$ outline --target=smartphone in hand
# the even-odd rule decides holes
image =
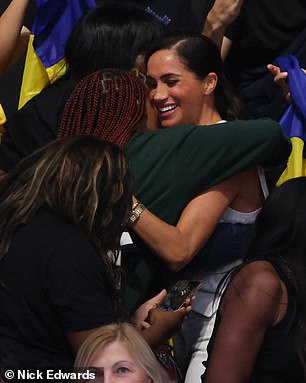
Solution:
[[[163,301],[159,306],[160,309],[164,311],[173,311],[178,309],[184,305],[186,299],[194,294],[195,290],[198,289],[201,284],[201,280],[180,280],[174,284],[174,285],[169,291],[166,297]]]

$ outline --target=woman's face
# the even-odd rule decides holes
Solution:
[[[166,49],[155,52],[149,59],[147,65],[147,83],[149,87],[149,99],[154,106],[157,112],[157,116],[161,123],[162,127],[168,127],[187,124],[198,124],[201,118],[203,109],[204,97],[203,92],[205,80],[200,80],[196,78],[195,74],[188,70],[180,60],[175,51],[171,49]]]
[[[137,363],[134,357],[130,353],[124,343],[119,341],[115,341],[105,346],[103,350],[99,354],[97,358],[92,361],[92,367],[103,368],[104,370],[104,378],[103,383],[113,383],[117,382],[132,383],[152,383],[152,379],[145,373]]]

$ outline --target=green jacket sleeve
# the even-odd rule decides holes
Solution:
[[[211,186],[251,166],[259,164],[265,167],[275,166],[286,161],[290,153],[291,145],[289,141],[283,134],[279,124],[269,119],[261,120],[238,121],[206,126],[186,126],[170,128],[158,131],[137,133],[128,144],[126,151],[136,183],[136,195],[149,209],[161,218],[172,224],[176,223],[180,213],[189,201],[196,195]]]

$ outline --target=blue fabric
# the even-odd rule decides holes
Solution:
[[[211,237],[205,245],[187,267],[192,267],[190,268],[198,267],[206,271],[213,271],[220,267],[235,261],[243,257],[250,233],[253,225],[249,224],[242,224],[238,223],[234,224],[228,223],[219,223]]]
[[[279,122],[282,126],[286,135],[290,138],[294,137],[298,137],[305,141],[306,115],[306,74],[301,69],[298,61],[295,56],[291,55],[280,57],[277,60],[281,70],[288,72],[288,82],[290,90],[292,102]]]
[[[64,58],[64,49],[66,41],[75,23],[86,10],[96,7],[96,4],[95,0],[36,0],[37,8],[37,14],[32,31],[35,37],[33,44],[36,52],[46,68],[51,67],[59,61]]]

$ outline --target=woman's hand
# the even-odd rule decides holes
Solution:
[[[164,288],[160,293],[145,302],[136,310],[131,319],[132,323],[139,329],[141,330],[150,326],[150,325],[146,320],[149,316],[149,311],[152,309],[157,307],[165,298],[167,294],[167,292]]]
[[[267,67],[269,71],[274,77],[274,81],[277,85],[281,87],[284,95],[285,96],[288,103],[291,103],[291,97],[288,82],[288,72],[284,71],[283,73],[281,70],[278,66],[272,64],[268,64]],[[302,68],[301,68],[304,73],[306,74],[306,70]]]
[[[272,64],[268,64],[267,68],[269,71],[274,77],[274,81],[278,86],[282,88],[283,93],[286,98],[287,102],[291,103],[291,98],[288,83],[288,72],[281,72],[280,68],[277,66]]]
[[[174,334],[180,327],[187,315],[192,309],[189,299],[189,303],[183,307],[177,310],[173,311],[163,311],[158,308],[152,308],[149,312],[149,316],[147,321],[150,325],[143,329],[142,333],[144,337],[148,343],[153,349],[158,347],[166,340]]]

